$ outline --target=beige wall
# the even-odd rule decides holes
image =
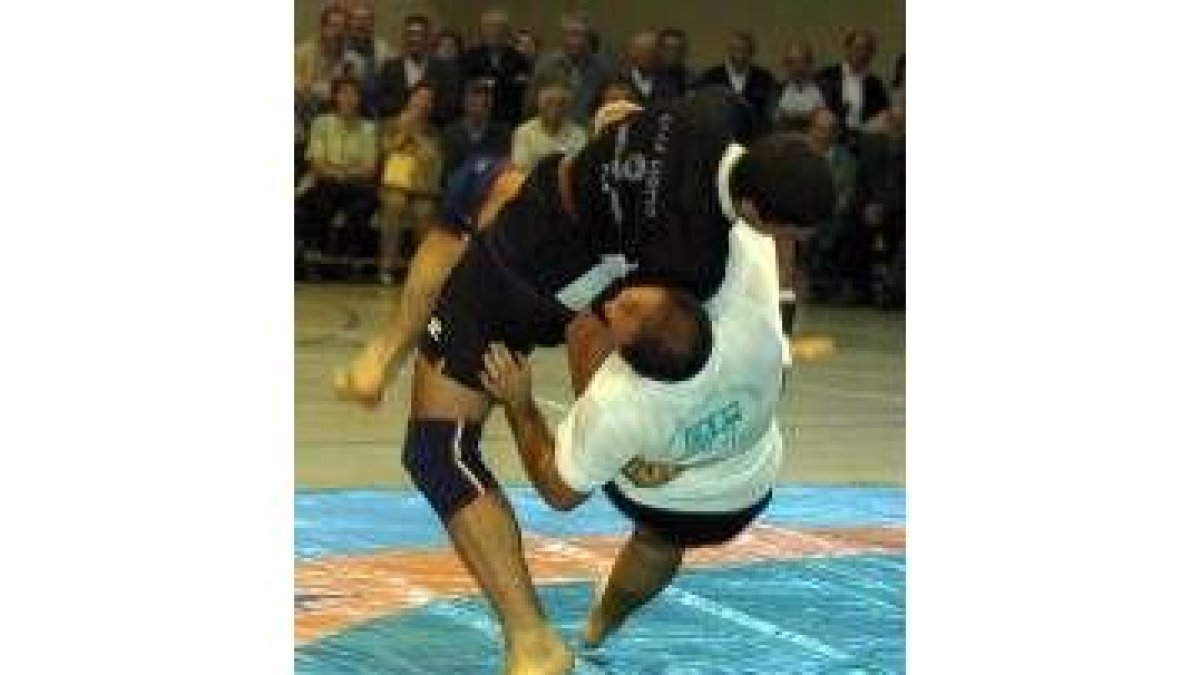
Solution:
[[[378,26],[388,38],[394,35],[404,15],[417,10],[430,15],[438,25],[447,25],[472,36],[481,10],[496,3],[509,9],[515,27],[531,27],[547,46],[553,47],[557,39],[557,18],[565,9],[578,8],[588,13],[610,47],[622,48],[628,36],[639,28],[676,26],[686,31],[691,43],[690,64],[697,69],[711,65],[721,59],[729,30],[750,29],[759,40],[758,62],[778,73],[781,51],[788,40],[803,39],[813,44],[819,65],[837,58],[839,37],[846,28],[856,26],[874,29],[880,38],[880,50],[873,69],[889,78],[896,55],[904,50],[904,0],[671,0],[511,0],[503,3],[492,0],[376,0]],[[296,0],[296,40],[314,32],[322,0]]]

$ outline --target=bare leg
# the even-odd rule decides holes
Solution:
[[[586,646],[595,647],[622,624],[627,617],[659,594],[675,576],[683,557],[683,548],[666,541],[639,524],[620,552],[604,583],[601,597],[595,600],[585,625],[583,640]]]
[[[380,221],[379,272],[381,278],[385,275],[389,276],[395,271],[400,235],[400,221],[407,204],[407,196],[402,192],[393,189],[383,188],[382,211]]]
[[[562,675],[572,670],[573,658],[566,644],[546,618],[538,600],[523,555],[521,538],[512,509],[502,494],[497,490],[481,494],[446,522],[446,529],[457,551],[489,601],[501,624],[507,652],[504,673],[508,675]],[[435,366],[423,358],[418,358],[414,375],[412,417],[431,419],[465,419],[483,422],[490,404],[483,394],[463,386],[438,372]]]

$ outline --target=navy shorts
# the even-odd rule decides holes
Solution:
[[[767,506],[772,498],[770,492],[759,501],[747,508],[729,512],[685,512],[660,509],[635,502],[619,490],[613,482],[604,485],[604,492],[619,511],[639,525],[652,530],[664,539],[684,548],[711,546],[725,543],[741,533]]]

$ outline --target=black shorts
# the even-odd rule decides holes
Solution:
[[[463,385],[483,392],[483,388],[478,376],[483,368],[482,358],[490,343],[497,342],[516,352],[527,354],[536,346],[554,346],[564,342],[566,327],[574,314],[557,303],[540,296],[504,268],[486,242],[474,236],[459,262],[449,275],[419,344],[420,353],[432,362],[442,362],[441,371]]]
[[[619,511],[637,524],[650,529],[663,538],[679,546],[687,548],[718,545],[729,541],[745,529],[767,506],[771,499],[771,492],[749,507],[737,511],[710,513],[673,511],[655,508],[635,502],[620,491],[615,484],[610,482],[604,486],[604,492]]]
[[[564,343],[566,327],[575,314],[555,298],[558,290],[593,265],[598,256],[562,208],[557,175],[560,156],[541,161],[527,176],[518,195],[500,211],[494,224],[473,236],[463,256],[448,276],[419,346],[422,355],[434,362],[443,361],[442,372],[463,385],[483,391],[478,376],[483,367],[482,357],[490,342],[502,342],[511,350],[527,355],[535,346],[554,346]]]

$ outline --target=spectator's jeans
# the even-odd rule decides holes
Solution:
[[[296,205],[296,233],[306,249],[316,249],[331,255],[368,255],[372,240],[368,225],[377,203],[376,189],[372,182],[363,180],[339,181],[319,178],[314,186],[298,197]],[[345,222],[342,228],[332,228],[333,217],[339,212],[345,214]]]

